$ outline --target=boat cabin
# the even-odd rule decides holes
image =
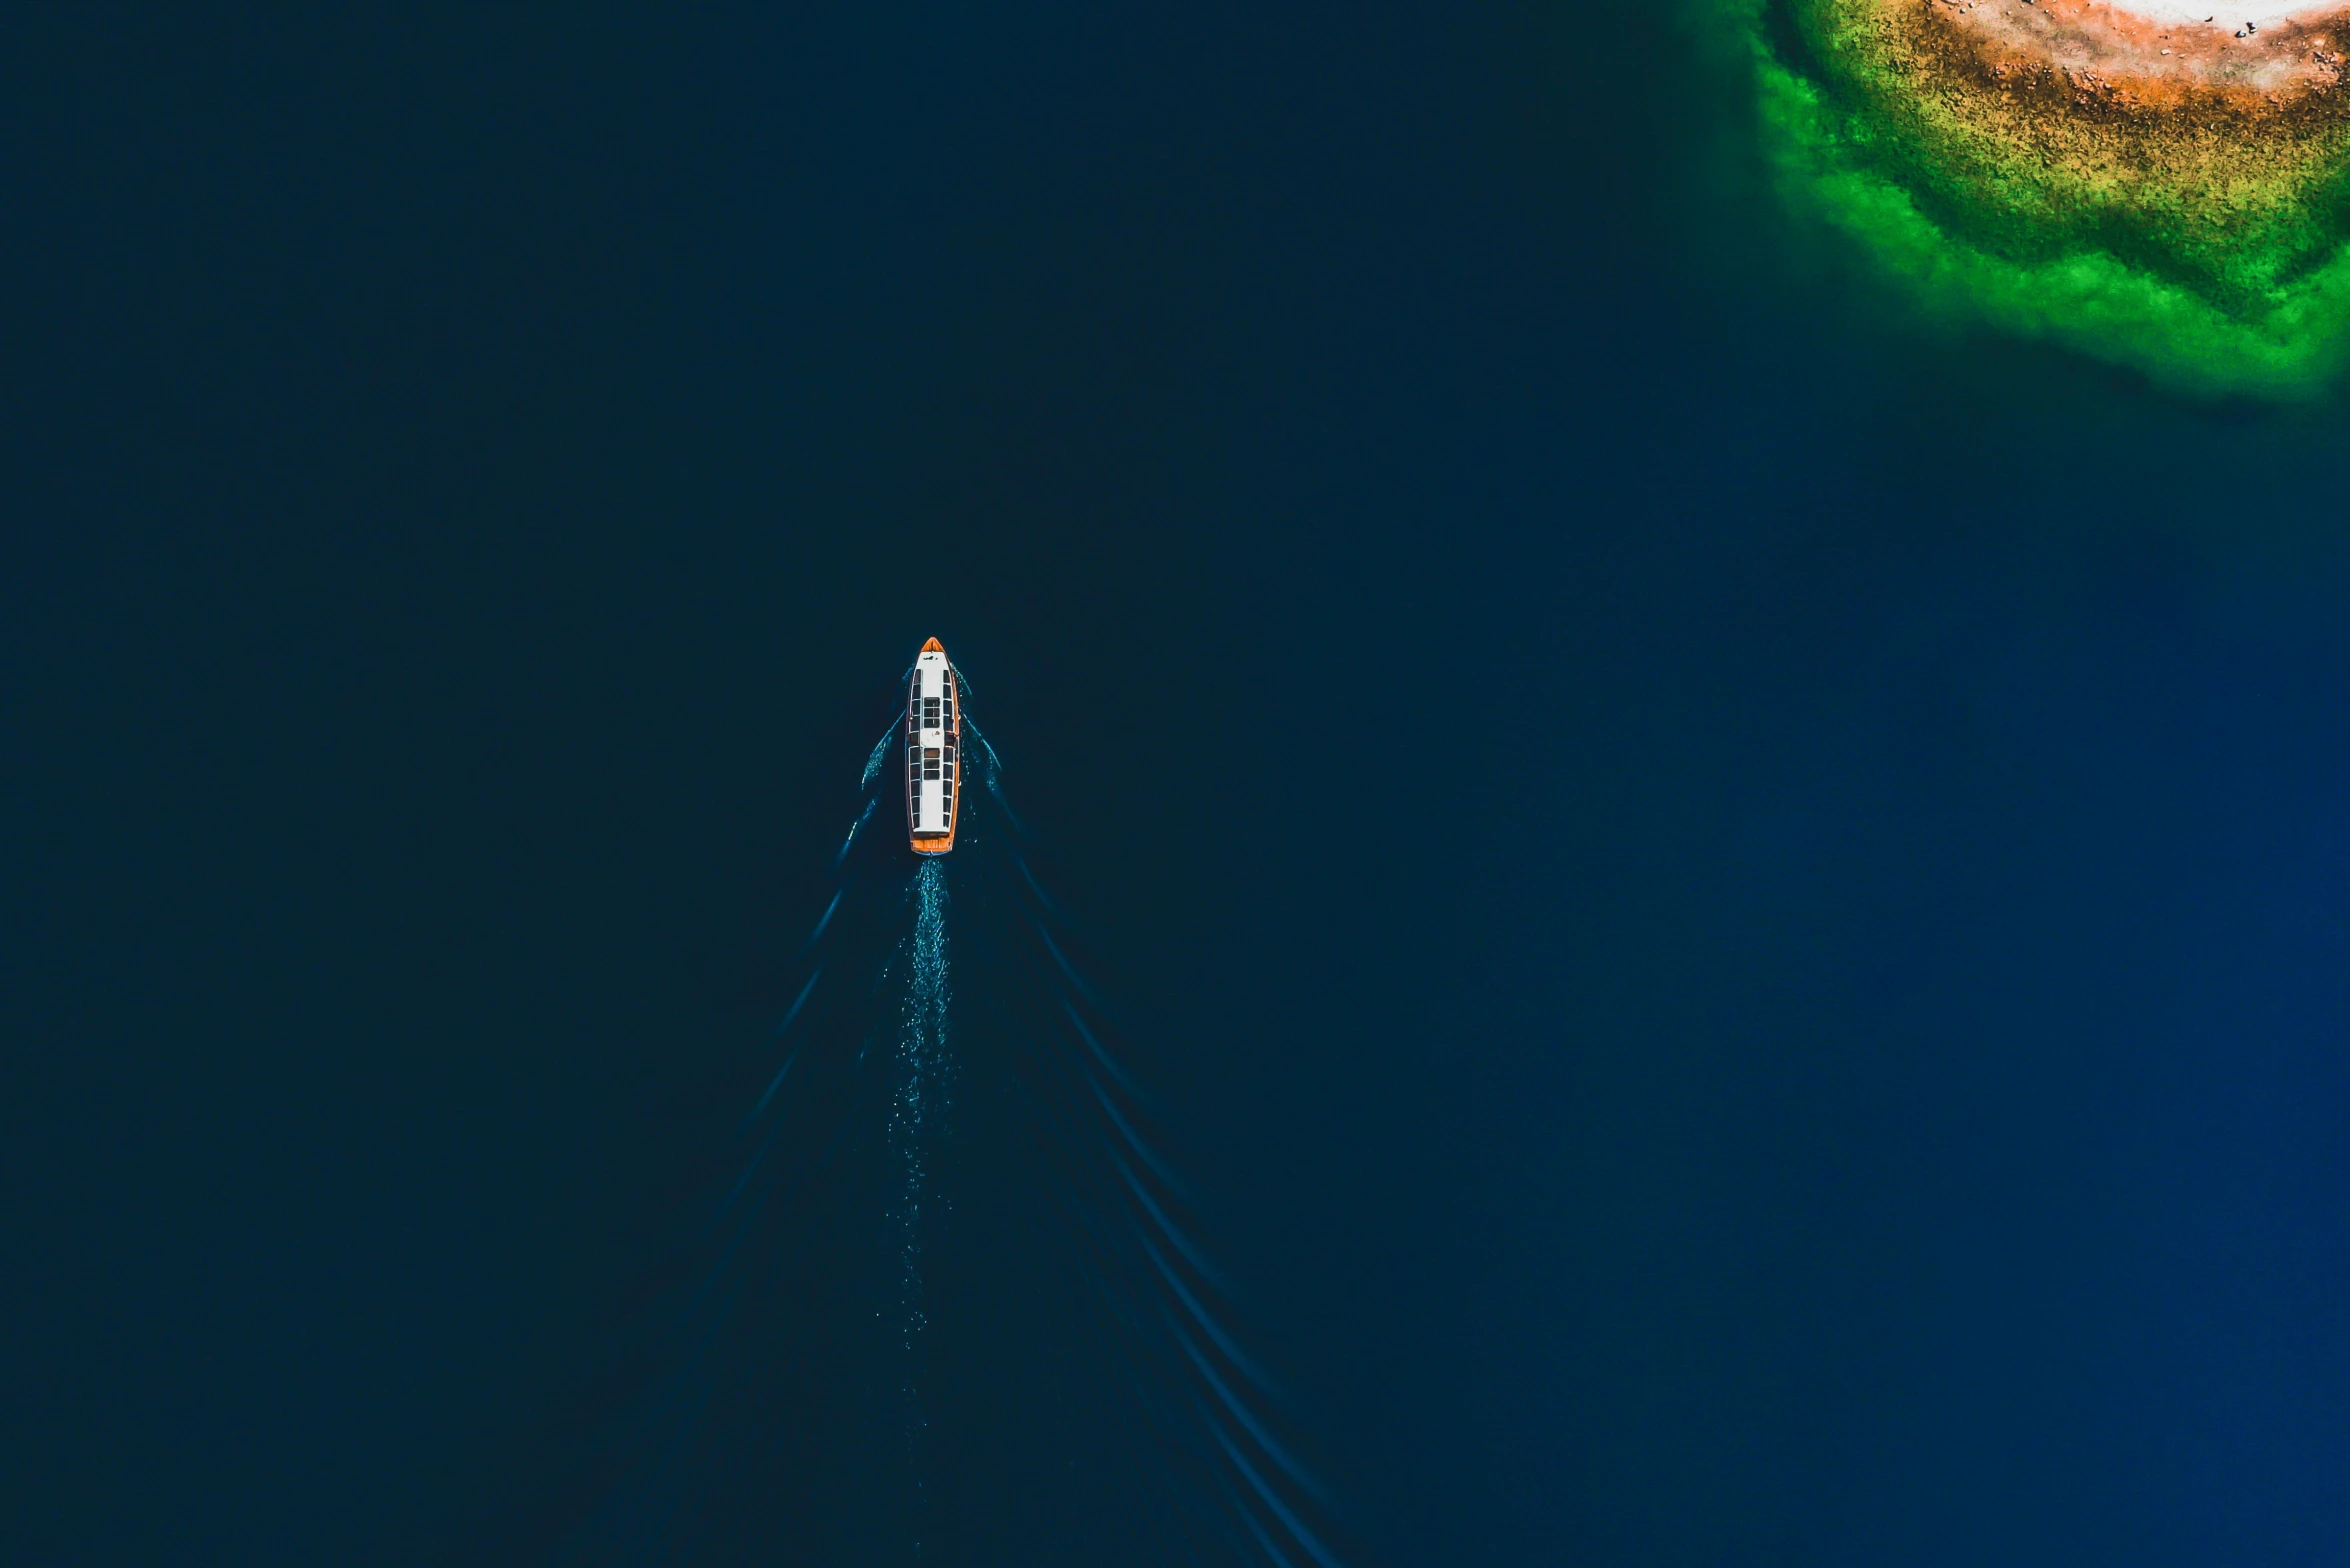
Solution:
[[[959,773],[959,696],[953,670],[937,638],[926,641],[911,675],[906,728],[908,825],[912,849],[922,855],[941,855],[953,849]]]

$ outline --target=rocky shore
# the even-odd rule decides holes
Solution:
[[[2258,298],[2341,246],[2340,221],[2323,195],[2350,164],[2350,10],[2327,8],[2260,25],[2174,21],[2082,0],[1790,0],[1833,90],[1871,127],[1865,156],[1946,223],[2018,255],[2091,244],[2198,287],[2218,304]]]
[[[2199,89],[2275,100],[2333,90],[2345,81],[2344,43],[2350,43],[2350,10],[2321,7],[2263,25],[2214,12],[2207,21],[2180,21],[2082,0],[1930,0],[1924,14],[1970,38],[1994,73],[2037,65],[2066,73],[2084,91],[2153,106],[2181,106]]]

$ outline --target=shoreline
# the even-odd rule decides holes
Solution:
[[[1764,30],[1754,33],[1773,162],[1789,198],[1850,235],[1918,297],[2028,336],[2057,339],[2196,391],[2299,398],[2331,382],[2350,355],[2350,223],[2328,198],[2350,167],[2350,102],[2336,40],[2350,45],[2350,6],[2303,7],[2286,25],[2224,30],[2074,0],[1793,0],[1792,20],[1808,52],[1794,57]]]
[[[2170,15],[2198,10],[2215,17],[2217,0],[2147,0],[2130,9],[2086,0],[1926,0],[1927,14],[1955,28],[1976,45],[1995,77],[2019,65],[2043,64],[2062,70],[2083,96],[2115,98],[2149,109],[2169,106],[2199,89],[2282,100],[2341,87],[2345,79],[2345,46],[2350,44],[2350,9],[2338,4],[2302,7],[2270,17],[2212,23]]]
[[[2319,194],[2350,164],[2350,93],[2334,36],[2350,37],[2350,10],[2332,6],[2240,41],[2215,29],[2167,25],[2088,0],[1815,0],[1798,18],[1812,34],[1820,63],[1876,132],[1868,156],[1942,215],[1996,249],[2019,255],[2081,245],[2114,251],[2196,284],[2213,300],[2245,309],[2340,245],[2343,225]]]

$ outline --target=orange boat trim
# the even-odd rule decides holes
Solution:
[[[916,831],[912,828],[921,780],[915,769],[914,750],[920,746],[918,718],[913,706],[918,685],[909,684],[907,719],[909,835],[910,848],[918,855],[932,857],[952,852],[963,786],[962,751],[960,732],[960,689],[950,660],[943,660],[944,646],[935,636],[927,639],[919,653],[942,655],[941,683],[947,700],[943,705],[945,722],[942,728],[946,754],[951,759],[954,789],[947,793],[946,827],[943,832],[933,829]],[[916,680],[920,679],[918,654]]]

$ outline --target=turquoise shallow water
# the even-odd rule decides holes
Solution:
[[[914,1358],[889,1100],[795,1065],[770,1101],[869,1138],[776,1146],[811,1183],[739,1298],[672,1490],[638,1485],[616,1433],[676,1363],[666,1327],[704,1276],[793,1005],[898,1004],[803,946],[841,888],[859,774],[922,636],[952,649],[1101,1010],[1265,1394],[1251,1409],[1324,1487],[1333,1554],[1350,1562],[2333,1561],[2344,1546],[2330,1457],[2344,1389],[2340,1186],[2350,573],[2336,407],[2195,398],[1965,314],[1922,317],[1860,252],[1780,201],[1742,93],[1699,37],[1604,71],[1581,36],[1521,10],[1182,6],[781,19],[363,12],[232,34],[79,12],[30,22],[9,57],[15,240],[0,261],[21,360],[5,441],[6,1019],[21,1077],[0,1105],[17,1367],[5,1430],[28,1503],[0,1521],[8,1561],[540,1562],[660,1537],[682,1558],[1091,1564],[1173,1492],[1132,1410],[1183,1389],[1185,1359],[1113,1329],[1081,1267],[1070,1177],[1035,1136],[1040,959],[976,858],[942,870],[946,1008]],[[878,809],[823,942],[918,925],[902,843]]]

